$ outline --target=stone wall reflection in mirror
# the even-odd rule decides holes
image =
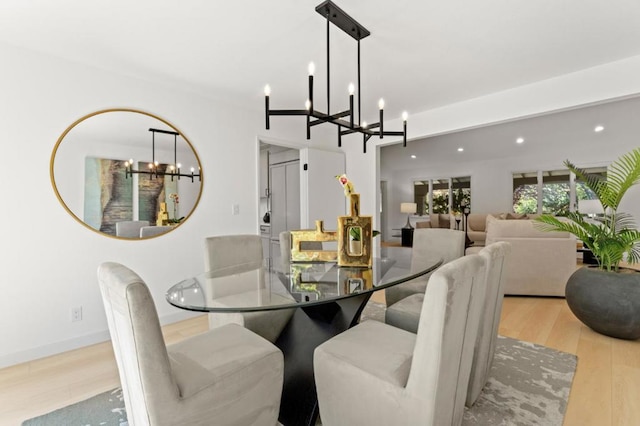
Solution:
[[[89,228],[104,235],[117,236],[116,223],[121,222],[120,229],[126,228],[126,221],[164,227],[131,232],[119,238],[137,239],[143,237],[160,235],[174,229],[188,218],[195,208],[201,194],[202,181],[198,178],[171,176],[177,161],[189,175],[192,169],[200,175],[200,162],[192,146],[179,130],[166,121],[156,116],[136,110],[119,109],[100,111],[83,117],[68,127],[59,139],[53,151],[51,162],[51,177],[55,192],[65,209],[76,219]],[[146,170],[154,159],[157,164],[158,174],[126,173],[126,163],[133,159],[133,169]],[[150,129],[157,129],[178,133],[178,137],[160,132],[154,132],[153,147]]]

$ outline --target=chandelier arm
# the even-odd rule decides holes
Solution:
[[[178,167],[177,156],[177,135],[174,135],[174,163],[175,171],[177,172],[178,176],[178,181],[180,178],[179,173],[181,172],[180,171]],[[173,181],[173,174],[171,180]]]
[[[150,131],[152,131],[152,162],[154,169],[155,167],[155,131],[151,130],[150,128]]]
[[[350,111],[345,111],[328,116],[329,115],[316,111],[311,111],[309,114],[318,120],[311,121],[310,125],[313,126],[324,123],[329,122],[333,122],[331,121],[350,115]],[[350,125],[346,127],[351,127]],[[336,124],[338,123],[333,123]],[[342,125],[344,124],[339,124]]]
[[[357,73],[358,95],[358,126],[362,125],[361,124],[361,69],[360,62],[361,64],[360,57],[360,41],[358,38],[357,43]],[[365,151],[366,153],[366,148]]]
[[[154,176],[158,177],[159,176],[179,176],[188,178],[192,179],[193,183],[193,178],[197,177],[201,178],[201,175],[192,173],[189,174],[165,172],[159,171],[135,170],[130,170],[125,172],[130,176],[134,174],[140,174]]]
[[[407,123],[405,119],[403,122],[403,147],[406,147],[407,143]]]
[[[327,53],[326,57],[327,65],[327,115],[331,114],[330,113],[330,11],[327,7],[326,19],[327,17],[326,24],[326,33]]]
[[[270,110],[268,111],[268,115],[308,115],[308,110],[304,109],[300,109],[302,110]]]
[[[368,140],[372,137],[372,134],[368,134],[368,133],[363,135],[363,154],[364,152],[366,155],[367,150],[366,152],[367,144]]]

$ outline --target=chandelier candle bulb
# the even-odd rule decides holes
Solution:
[[[266,128],[267,130],[270,128],[270,124],[269,107],[269,97],[271,92],[271,88],[268,84],[264,87],[265,101],[266,121]]]
[[[350,128],[353,129],[354,127],[354,94],[355,88],[353,83],[350,83],[348,87],[349,97],[349,101],[350,123]],[[341,146],[341,134],[339,130],[339,146]]]
[[[381,98],[378,103],[379,111],[380,135],[380,139],[384,138],[383,137],[384,132],[383,123],[383,112],[385,103],[383,98]]]

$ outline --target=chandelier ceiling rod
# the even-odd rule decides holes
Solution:
[[[402,113],[403,131],[384,131],[383,119],[384,101],[380,98],[379,105],[379,122],[367,125],[366,122],[361,122],[361,81],[360,40],[370,35],[369,31],[329,0],[327,0],[316,7],[316,11],[326,18],[327,68],[327,112],[323,113],[314,108],[313,95],[313,76],[315,69],[313,62],[309,66],[309,74],[308,78],[309,92],[307,101],[304,109],[288,110],[278,110],[270,109],[270,94],[271,90],[269,85],[265,86],[265,114],[266,130],[270,129],[270,117],[278,115],[287,116],[293,116],[297,115],[306,116],[307,139],[311,139],[311,127],[319,124],[330,123],[338,126],[338,146],[342,147],[342,136],[354,133],[361,133],[363,137],[363,152],[366,153],[367,141],[373,136],[379,136],[382,140],[383,136],[403,136],[403,146],[406,146],[407,112]],[[349,109],[344,111],[331,114],[330,97],[330,27],[331,23],[341,29],[357,41],[357,75],[358,97],[358,122],[354,122],[354,90],[352,83],[349,87]],[[350,121],[341,119],[348,116]]]
[[[181,165],[177,161],[177,138],[180,134],[177,132],[160,129],[150,128],[148,129],[152,134],[152,161],[148,166],[149,170],[141,170],[133,169],[133,158],[125,162],[125,178],[131,177],[135,174],[147,174],[151,180],[155,175],[156,179],[160,176],[170,176],[172,181],[175,176],[179,181],[181,176],[182,177],[190,178],[193,183],[196,176],[201,182],[201,173],[198,169],[198,174],[194,174],[195,170],[192,166],[189,174],[181,173]],[[159,163],[155,159],[155,133],[169,134],[174,136],[174,163],[169,166],[169,172],[159,170]]]

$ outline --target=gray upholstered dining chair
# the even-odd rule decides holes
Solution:
[[[419,228],[414,230],[413,241],[413,245],[411,255],[411,270],[414,271],[422,269],[422,263],[431,259],[442,258],[445,264],[464,255],[465,245],[465,236],[464,232],[450,229],[430,228]],[[424,293],[431,273],[411,281],[385,289],[385,299],[388,307],[410,295],[417,293]]]
[[[140,238],[147,238],[163,234],[169,231],[175,227],[169,226],[144,226],[140,228],[140,232],[139,234]]]
[[[496,348],[499,325],[504,297],[505,280],[505,261],[511,251],[511,244],[507,242],[497,242],[483,248],[478,254],[485,259],[486,267],[486,289],[484,307],[478,326],[479,328],[474,351],[472,366],[466,402],[466,406],[472,406],[477,400],[488,379]]]
[[[140,229],[145,226],[149,226],[149,221],[145,220],[139,220],[135,221],[124,221],[116,222],[116,236],[120,237],[129,238],[140,238]]]
[[[137,274],[121,264],[106,261],[98,268],[98,276],[124,397],[129,424],[137,426],[152,425],[259,425],[272,426],[277,424],[283,378],[283,353],[274,345],[243,327],[231,324],[192,337],[166,347],[162,334],[155,305],[147,286]]]
[[[485,261],[478,255],[469,255],[455,260],[441,267],[432,274],[422,309],[418,333],[414,334],[376,321],[366,321],[332,338],[314,350],[314,372],[322,424],[327,426],[338,425],[366,426],[387,425],[422,425],[426,426],[461,425],[480,310],[484,297]]]
[[[262,241],[260,235],[231,235],[207,237],[205,241],[205,271],[213,271],[240,265],[252,264],[258,267],[263,263]],[[283,309],[270,311],[237,313],[208,313],[210,329],[229,323],[235,323],[245,327],[270,341],[274,343],[293,315],[294,309]]]
[[[478,398],[488,378],[494,356],[503,301],[505,276],[504,271],[505,259],[512,248],[509,242],[498,242],[482,248],[477,254],[485,260],[486,288],[481,317],[478,323],[478,331],[475,346],[466,403],[467,407],[473,405]],[[415,333],[418,329],[422,308],[425,298],[425,294],[414,294],[389,307],[386,316],[387,324]]]

